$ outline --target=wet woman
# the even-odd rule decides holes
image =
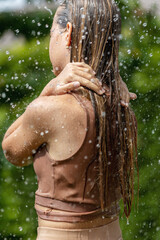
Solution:
[[[120,25],[120,13],[114,2],[110,0],[70,0],[63,3],[58,9],[55,15],[51,31],[50,48],[50,57],[56,77],[45,87],[40,96],[29,105],[24,113],[6,132],[2,145],[6,158],[13,164],[20,166],[25,166],[33,162],[38,181],[38,187],[35,198],[35,206],[38,216],[38,235],[37,240],[47,240],[52,239],[59,240],[83,239],[98,240],[118,240],[122,239],[119,223],[119,200],[123,198],[125,215],[129,217],[133,199],[134,165],[136,158],[136,121],[133,113],[127,105],[130,97],[136,97],[129,94],[119,74],[118,63],[118,56]]]

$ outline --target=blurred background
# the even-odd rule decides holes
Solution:
[[[138,155],[140,178],[139,207],[133,206],[131,215],[128,223],[123,214],[123,204],[120,218],[120,222],[124,240],[160,240],[160,175],[160,124],[159,120],[160,116],[160,4],[159,0],[141,0],[141,3],[134,0],[117,0],[122,16],[122,29],[120,50],[119,57],[121,76],[127,84],[130,91],[137,93],[138,99],[130,103],[136,114],[138,122]],[[59,1],[31,0],[0,0],[0,134],[1,142],[5,132],[12,122],[24,112],[27,105],[34,99],[38,97],[44,86],[54,77],[51,71],[51,66],[48,53],[49,33],[55,11]],[[37,187],[37,182],[32,165],[24,168],[14,167],[5,159],[1,147],[0,149],[0,239],[7,240],[11,239],[22,240],[32,240],[36,239],[37,216],[34,207],[34,193]],[[137,193],[135,190],[135,203]],[[137,178],[135,185],[137,188]]]

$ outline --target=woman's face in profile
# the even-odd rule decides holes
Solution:
[[[70,51],[71,50],[67,49],[67,41],[69,36],[68,35],[68,31],[65,29],[60,28],[59,24],[57,24],[57,14],[61,9],[61,7],[59,7],[56,12],[54,18],[50,33],[50,37],[49,52],[50,59],[53,67],[53,71],[56,76],[63,70],[66,65],[66,64],[70,62]]]

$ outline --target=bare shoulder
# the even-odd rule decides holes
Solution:
[[[84,111],[80,103],[70,94],[63,94],[65,95],[51,96],[46,96],[40,97],[31,102],[28,106],[26,110],[32,112],[36,115],[39,114],[42,116],[47,113],[49,113],[53,111],[56,112],[68,111],[68,109],[70,113],[80,114],[81,112],[83,115]]]
[[[46,96],[40,97],[36,99],[30,104],[28,106],[26,110],[26,122],[31,121],[38,125],[44,124],[49,126],[51,124],[53,127],[53,123],[56,128],[59,127],[60,123],[64,122],[67,124],[71,124],[71,123],[75,125],[78,123],[82,125],[86,125],[86,113],[84,109],[78,101],[70,94],[64,94],[66,95],[50,96]]]
[[[47,147],[49,152],[52,157],[57,160],[62,160],[67,158],[73,155],[79,150],[82,145],[86,135],[87,121],[87,115],[86,111],[81,104],[73,95],[69,94],[53,96],[42,97],[37,99],[31,103],[28,107],[29,111],[31,111],[32,119],[35,119],[35,125],[43,124],[43,127],[41,126],[44,130],[47,129],[49,133],[48,132]]]

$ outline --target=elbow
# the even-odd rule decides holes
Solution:
[[[21,166],[19,167],[27,166],[32,163],[32,159],[31,157],[23,158],[25,157],[21,155],[20,152],[18,153],[11,147],[13,146],[7,146],[5,142],[5,138],[2,143],[2,147],[5,158],[12,164],[16,166]]]

